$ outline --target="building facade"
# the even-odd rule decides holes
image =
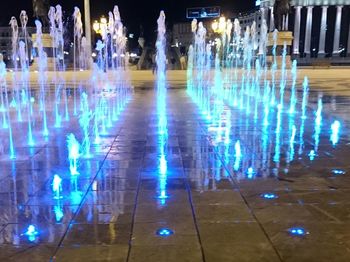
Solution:
[[[11,61],[12,51],[12,30],[10,26],[5,26],[7,27],[0,27],[0,51],[4,58],[4,61],[8,64],[6,65],[11,66],[10,59]],[[31,37],[34,32],[35,34],[36,28],[34,27],[27,27],[27,33],[28,33],[27,37],[27,42],[29,47],[30,55],[29,59],[32,60],[31,54],[32,44],[32,39]],[[24,35],[21,31],[21,29],[19,29],[19,41],[25,41]]]
[[[257,9],[247,13],[239,13],[239,15],[238,16],[233,18],[233,21],[236,17],[239,20],[242,31],[243,34],[247,26],[251,26],[254,21],[256,24],[256,31],[258,35],[260,35],[260,31],[263,18],[263,13],[261,9]]]
[[[186,22],[176,23],[173,26],[172,35],[173,41],[173,45],[174,45],[180,48],[182,54],[183,53],[187,53],[188,47],[193,43],[194,37],[191,26],[191,21]],[[211,20],[202,20],[199,22],[202,22],[204,26],[207,30],[208,36],[211,32],[211,25],[213,21]]]
[[[293,41],[292,54],[297,58],[317,58],[330,57],[336,59],[340,57],[350,59],[350,0],[291,0],[292,8],[288,24],[289,30],[293,31]],[[269,0],[265,1],[261,1],[260,8],[268,22],[270,31],[274,30],[273,11],[274,0]]]

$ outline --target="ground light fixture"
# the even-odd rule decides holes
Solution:
[[[332,172],[332,174],[337,175],[342,175],[346,174],[346,171],[339,169],[333,169]]]
[[[27,236],[29,241],[32,242],[34,242],[39,233],[38,232],[36,229],[34,225],[29,225],[26,232],[23,235]]]
[[[279,197],[275,194],[271,193],[265,193],[261,194],[261,197],[265,199],[276,199]]]
[[[175,233],[170,229],[168,228],[161,228],[156,231],[156,235],[163,237],[167,237]]]
[[[293,228],[289,228],[288,231],[290,235],[297,236],[301,237],[306,235],[310,233],[308,232],[303,228],[301,227],[291,227]]]

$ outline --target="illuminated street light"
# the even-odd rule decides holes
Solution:
[[[216,33],[222,34],[222,33],[226,32],[227,27],[230,27],[230,24],[232,24],[230,20],[226,20],[226,18],[224,17],[220,17],[219,20],[220,21],[214,20],[211,26],[213,31]],[[232,30],[232,25],[231,28]]]
[[[100,23],[104,25],[107,25],[107,20],[103,15],[100,19]]]
[[[99,33],[100,29],[100,24],[96,19],[93,24],[93,30],[97,33]]]
[[[106,18],[103,15],[100,19],[100,21],[96,20],[94,21],[93,25],[93,29],[97,34],[101,34],[103,30],[106,30],[107,28],[108,23]]]
[[[214,32],[217,32],[219,27],[219,25],[217,21],[215,19],[214,22],[212,24],[212,28]]]

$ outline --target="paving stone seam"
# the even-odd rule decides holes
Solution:
[[[233,186],[236,186],[241,197],[248,209],[249,209],[252,216],[257,223],[259,227],[262,231],[271,246],[279,260],[279,261],[283,262],[283,260],[277,249],[273,244],[272,240],[271,240],[263,226],[258,219],[254,212],[252,207],[249,204],[247,200],[241,192],[240,186],[236,183],[234,182],[235,178],[234,178],[226,165],[224,160],[217,150],[218,149],[214,147],[213,151],[215,154],[219,159],[223,167],[228,174],[232,179],[232,182]],[[198,120],[199,123],[202,131],[209,143],[210,143],[210,139],[209,136],[206,131],[205,126],[202,122]]]
[[[82,206],[85,201],[87,195],[91,189],[94,182],[103,168],[103,166],[107,158],[113,147],[113,144],[118,136],[121,130],[121,128],[119,128],[117,133],[108,151],[101,162],[101,163],[94,177],[91,181],[84,194],[79,204],[77,209],[70,220],[66,229],[53,253],[53,254],[50,259],[50,261],[55,261],[56,258],[55,258],[64,240],[70,229]]]

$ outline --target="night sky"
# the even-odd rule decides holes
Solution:
[[[186,21],[186,7],[193,7],[216,6],[221,6],[222,12],[228,16],[232,15],[234,13],[250,10],[254,7],[255,0],[221,0],[217,1],[209,0],[204,1],[202,0],[130,0],[91,0],[91,11],[92,21],[104,14],[107,16],[108,12],[112,10],[115,4],[118,4],[124,25],[127,27],[129,32],[138,36],[140,32],[140,25],[143,26],[146,39],[148,35],[152,34],[156,27],[156,20],[161,9],[165,10],[167,18],[167,22],[170,27],[173,22]],[[7,2],[6,3],[6,9],[1,16],[0,20],[1,26],[6,26],[12,15],[18,17],[21,10],[26,10],[31,18],[32,16],[32,0],[12,0]],[[61,4],[68,17],[73,12],[73,7],[77,6],[83,10],[83,0],[50,0],[51,5]]]

